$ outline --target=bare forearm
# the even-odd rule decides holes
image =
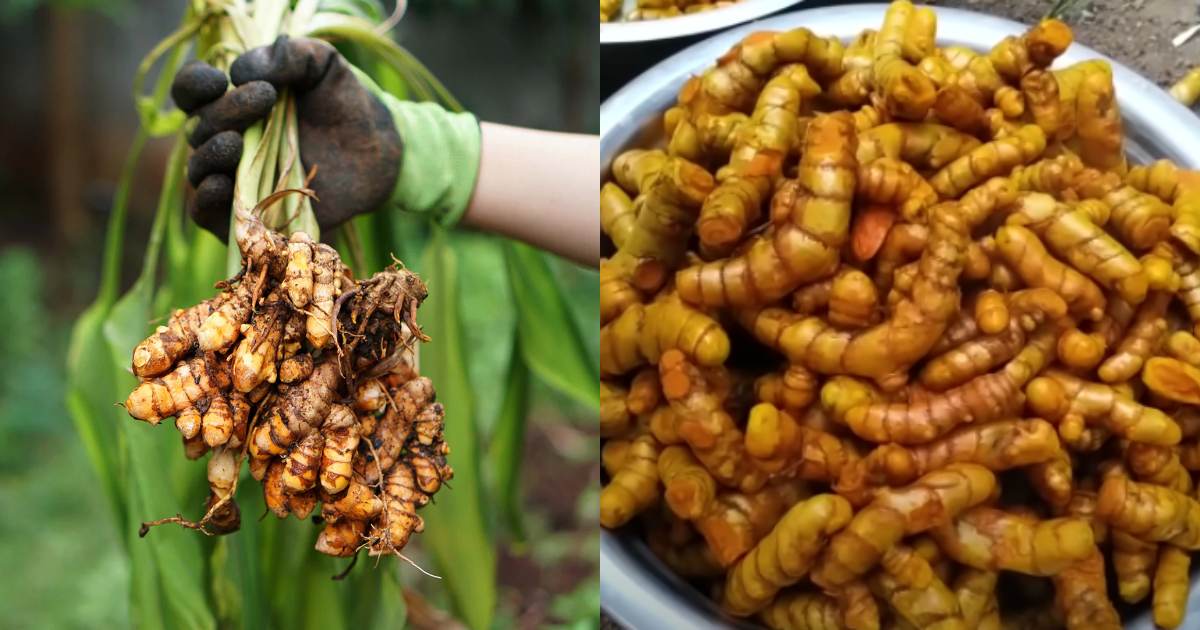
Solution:
[[[542,131],[481,122],[482,147],[478,180],[461,224],[469,227],[510,237],[559,255],[586,266],[597,267],[599,258],[599,213],[595,182],[599,167],[599,142],[597,136]]]

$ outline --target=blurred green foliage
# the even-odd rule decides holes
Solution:
[[[46,305],[44,266],[34,251],[23,246],[0,250],[0,285],[6,288],[0,300],[0,319],[6,332],[0,335],[0,503],[6,506],[0,525],[0,574],[6,578],[0,589],[0,609],[4,610],[4,625],[15,628],[120,626],[128,617],[128,568],[111,528],[89,517],[106,509],[102,496],[88,479],[90,473],[81,444],[70,435],[70,425],[58,420],[67,413],[62,403],[64,324]],[[62,579],[67,566],[74,580]]]

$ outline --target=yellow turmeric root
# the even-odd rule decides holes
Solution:
[[[746,427],[745,443],[746,453],[753,459],[759,468],[775,477],[792,477],[808,480],[831,481],[838,478],[847,465],[856,460],[857,456],[840,438],[815,428],[801,424],[790,414],[766,403],[761,403],[751,408]]]
[[[784,207],[772,234],[756,237],[746,252],[742,255],[681,270],[676,276],[677,291],[683,299],[693,304],[742,306],[766,303],[782,297],[804,283],[816,280],[833,272],[839,260],[840,249],[847,239],[850,215],[850,200],[853,195],[855,166],[855,138],[853,122],[847,113],[818,115],[808,127],[797,180],[798,184],[793,194],[778,193],[772,203]],[[772,216],[778,215],[773,207]]]
[[[1073,184],[1075,176],[1084,168],[1081,160],[1075,155],[1065,154],[1052,158],[1044,158],[1028,165],[1014,167],[1011,176],[1018,190],[1042,192],[1059,196]]]
[[[780,594],[760,612],[759,617],[765,625],[773,630],[843,630],[843,626],[838,602],[834,599],[818,592],[807,592],[792,590]]]
[[[1099,169],[1121,173],[1126,169],[1121,118],[1115,95],[1111,74],[1101,73],[1092,73],[1085,77],[1079,86],[1076,98],[1076,124],[1074,140],[1078,148],[1077,152],[1086,164]]]
[[[920,372],[919,381],[923,386],[933,391],[944,391],[964,384],[975,378],[985,374],[1013,358],[1026,343],[1027,335],[1020,322],[1015,320],[1011,322],[1005,322],[1006,329],[1004,333],[992,335],[984,335],[968,341],[953,349],[934,357],[927,362]]]
[[[797,136],[798,115],[803,104],[820,90],[803,65],[793,64],[782,68],[762,89],[747,127],[739,135],[740,140],[733,146],[730,164],[722,170],[725,174],[721,181],[705,199],[696,224],[696,230],[702,245],[713,251],[727,252],[741,239],[746,230],[761,214],[761,205],[772,189],[774,181],[781,176],[783,160],[791,150]]]
[[[1085,519],[1070,517],[1040,520],[995,508],[979,506],[966,511],[953,522],[930,530],[930,534],[946,554],[958,562],[977,569],[1014,571],[1031,575],[1050,576],[1085,558],[1095,549],[1092,528]]]
[[[1011,86],[1006,85],[998,88],[993,95],[993,102],[1005,118],[1012,119],[1017,118],[1023,115],[1026,109],[1026,105],[1023,94],[1017,89]]]
[[[875,486],[906,484],[921,476],[952,463],[975,463],[995,472],[1047,461],[1057,456],[1061,449],[1054,427],[1042,419],[1004,420],[962,427],[930,443],[906,448],[895,444],[880,445],[865,457],[848,463],[834,486],[837,492],[857,504],[863,504],[862,498],[870,498],[863,493]]]
[[[631,284],[644,291],[655,291],[667,281],[668,275],[682,260],[700,205],[713,188],[714,183],[711,175],[701,167],[677,157],[666,157],[659,168],[643,176],[639,189],[644,187],[636,220],[624,243],[612,259],[618,268],[630,269]],[[620,182],[622,169],[630,162],[641,164],[646,158],[636,150],[620,155],[614,162],[614,174]]]
[[[1163,486],[1184,494],[1190,494],[1194,488],[1190,473],[1183,466],[1177,453],[1171,447],[1163,447],[1131,442],[1126,449],[1126,458],[1130,471],[1138,480]]]
[[[937,119],[947,125],[964,132],[972,134],[978,134],[987,130],[988,122],[984,108],[974,96],[965,89],[957,85],[946,85],[938,89],[932,109]]]
[[[634,440],[625,458],[624,465],[601,491],[600,502],[600,523],[607,528],[615,528],[625,524],[638,513],[650,507],[659,498],[659,481],[657,465],[660,448],[652,436],[644,435]]]
[[[630,281],[628,271],[620,268],[610,259],[601,259],[599,271],[599,297],[601,326],[606,324],[620,315],[631,305],[639,303],[642,298],[640,293],[635,289]]]
[[[1100,488],[1097,507],[1097,515],[1111,526],[1128,532],[1146,541],[1167,542],[1186,549],[1193,550],[1200,548],[1200,503],[1188,496],[1165,487],[1132,481],[1126,478],[1108,477]]]
[[[600,338],[600,371],[606,375],[617,375],[626,373],[649,362],[656,363],[664,352],[671,349],[679,349],[702,366],[713,366],[723,364],[729,353],[729,340],[727,334],[715,320],[671,295],[667,295],[644,307],[639,304],[632,305],[620,316],[602,328]]]
[[[963,511],[988,499],[995,490],[995,476],[985,468],[972,464],[952,464],[942,469],[928,474],[905,488],[880,490],[869,505],[857,513],[845,528],[833,536],[812,570],[810,579],[825,590],[835,590],[857,579],[876,565],[886,551],[905,536],[919,533],[950,521]]]
[[[731,417],[722,407],[723,400],[714,392],[712,382],[678,350],[670,350],[662,355],[659,365],[663,392],[677,415],[677,432],[688,444],[696,456],[716,479],[726,486],[737,487],[749,492],[761,488],[766,478],[746,457],[742,433]]]
[[[719,564],[724,567],[730,567],[755,546],[762,539],[770,533],[783,514],[807,494],[802,487],[795,482],[784,482],[769,485],[753,493],[726,492],[720,493],[705,515],[694,521],[696,528],[703,535]]]
[[[1052,355],[1056,334],[1052,329],[1036,331],[1031,337],[1028,345],[1000,370],[974,379],[963,385],[921,400],[904,403],[877,403],[853,407],[844,412],[843,421],[858,436],[876,442],[895,442],[902,445],[923,444],[945,434],[960,424],[979,423],[1011,416],[1018,408],[1018,392],[1047,362]]]
[[[958,601],[964,624],[969,628],[986,628],[985,618],[994,616],[998,625],[998,608],[996,597],[997,572],[965,567],[960,570],[953,585],[954,593]]]
[[[817,373],[866,375],[892,387],[902,384],[909,366],[924,356],[939,337],[957,306],[958,294],[954,283],[961,271],[968,227],[963,225],[955,204],[943,204],[931,209],[931,237],[922,257],[913,294],[922,296],[920,303],[908,296],[892,309],[892,317],[868,329],[850,334],[831,327],[820,318],[798,318],[778,309],[740,312],[743,324],[763,343],[780,349],[792,363],[800,363]]]
[[[875,322],[878,305],[878,295],[876,289],[869,276],[859,270],[848,268],[836,274],[831,283],[828,308],[828,318],[831,324],[845,328],[864,328]]]
[[[1051,73],[1041,70],[1032,70],[1020,78],[1020,85],[1026,106],[1035,124],[1041,128],[1048,140],[1064,140],[1075,130],[1070,127],[1073,118],[1063,111],[1064,106],[1058,91],[1058,84]]]
[[[1002,260],[1029,286],[1051,289],[1067,301],[1071,314],[1097,320],[1103,313],[1105,298],[1099,287],[1091,280],[1073,268],[1063,263],[1050,254],[1035,233],[1019,225],[1007,225],[997,230],[995,237],[995,247]]]
[[[906,220],[912,221],[924,218],[924,211],[937,202],[937,194],[925,179],[910,165],[897,159],[888,157],[880,157],[866,164],[860,164],[856,178],[856,197],[873,203],[891,205],[898,208],[901,216]]]
[[[902,160],[917,169],[939,169],[981,146],[979,140],[970,135],[947,126],[928,123],[910,123],[898,122],[877,125],[860,135],[856,156],[858,164],[868,164],[882,157]]]
[[[1200,404],[1200,369],[1176,359],[1165,357],[1155,357],[1147,361],[1142,372],[1142,380],[1151,391],[1167,399],[1191,405]]]
[[[698,462],[686,446],[668,446],[660,453],[657,464],[659,476],[663,484],[666,503],[673,513],[680,518],[692,520],[703,516],[710,508],[716,497],[717,489],[716,484],[711,475]]]
[[[210,355],[179,362],[174,369],[161,377],[144,381],[133,390],[125,402],[125,409],[135,418],[156,425],[162,420],[188,408],[228,387],[230,382],[229,367]]]
[[[881,560],[880,569],[870,580],[872,588],[892,609],[898,617],[917,628],[947,630],[968,628],[954,592],[936,575],[930,564],[910,547],[898,545],[887,550]]]
[[[1195,67],[1190,70],[1179,80],[1170,87],[1169,92],[1173,98],[1188,107],[1193,106],[1200,97],[1200,67]]]
[[[866,581],[861,579],[856,579],[838,588],[834,594],[838,604],[842,625],[849,630],[879,630],[881,616],[878,605]]]
[[[190,349],[196,344],[198,331],[201,325],[212,312],[220,307],[225,299],[225,293],[215,298],[204,301],[189,308],[175,311],[166,325],[158,327],[154,334],[138,344],[133,353],[132,368],[135,375],[141,378],[152,378],[166,373]]]
[[[628,390],[617,384],[602,380],[600,386],[600,431],[602,437],[613,437],[625,434],[632,425],[632,417],[628,409],[626,401]]]
[[[1165,317],[1172,295],[1162,292],[1154,292],[1140,306],[1133,322],[1113,354],[1100,365],[1097,373],[1101,381],[1109,383],[1119,383],[1127,381],[1137,375],[1146,361],[1158,348],[1167,329]]]
[[[1005,37],[989,51],[988,57],[999,74],[1008,81],[1015,82],[1035,68],[1046,68],[1069,47],[1073,40],[1073,35],[1069,26],[1059,20],[1051,18],[1031,27],[1019,37]]]
[[[673,108],[664,115],[664,127],[670,138],[667,151],[669,155],[680,157],[699,164],[728,159],[733,150],[739,136],[751,118],[737,111],[722,115],[710,114],[702,114],[693,119],[688,117],[686,110],[679,108]],[[672,112],[678,112],[678,121],[669,122]]]
[[[602,231],[612,240],[614,245],[618,248],[622,246],[633,229],[637,214],[633,201],[618,185],[612,182],[607,182],[601,187],[600,196],[600,218]]]
[[[1042,129],[1034,125],[1024,125],[1012,135],[989,142],[952,161],[932,176],[930,183],[943,198],[956,198],[971,188],[990,177],[1007,174],[1017,165],[1030,163],[1041,156],[1046,146],[1046,137]]]
[[[903,52],[906,33],[914,19],[915,10],[911,2],[904,0],[897,0],[888,5],[883,23],[876,37],[874,56],[874,80],[883,98],[884,105],[888,112],[896,117],[911,120],[922,120],[933,104],[935,97],[935,88],[930,80],[904,59]]]
[[[1067,442],[1076,440],[1087,424],[1097,424],[1117,435],[1133,441],[1166,446],[1177,444],[1181,438],[1179,426],[1168,416],[1157,408],[1149,407],[1123,395],[1110,386],[1086,381],[1058,371],[1051,371],[1030,381],[1025,391],[1029,408],[1040,416],[1059,423],[1059,435]]]
[[[830,536],[842,528],[851,518],[852,510],[848,502],[835,495],[823,494],[811,497],[797,504],[785,513],[769,534],[734,565],[726,581],[722,605],[725,610],[737,616],[748,616],[762,610],[772,599],[778,591],[800,580],[807,572]]]
[[[1049,505],[1054,508],[1061,509],[1068,505],[1073,497],[1073,470],[1071,458],[1066,451],[1060,449],[1054,456],[1044,461],[1027,466],[1025,470],[1028,481],[1038,495]]]
[[[1104,232],[1102,227],[1108,220],[1108,208],[1100,202],[1083,202],[1072,207],[1056,202],[1049,196],[1037,193],[1028,193],[1019,198],[1017,211],[1009,218],[1010,225],[1025,225],[1044,239],[1055,253],[1064,257],[1077,269],[1089,275],[1108,288],[1117,290],[1124,299],[1132,304],[1141,303],[1145,296],[1149,281],[1136,258],[1122,245]]]
[[[1169,544],[1161,546],[1154,578],[1152,611],[1155,624],[1162,628],[1176,628],[1181,624],[1186,613],[1186,607],[1190,583],[1189,571],[1191,555],[1189,551]]]
[[[790,365],[782,372],[771,372],[757,378],[754,384],[755,396],[760,402],[769,403],[791,413],[801,413],[814,400],[817,385],[815,375],[800,365]]]
[[[1064,569],[1052,578],[1055,586],[1055,608],[1064,620],[1067,630],[1119,630],[1122,626],[1120,619],[1107,593],[1103,556],[1099,550],[1093,546],[1089,555],[1084,559]]]
[[[1009,309],[1003,294],[993,289],[983,290],[977,297],[974,307],[974,315],[976,323],[983,334],[991,335],[1001,333],[1008,329],[1010,316]]]

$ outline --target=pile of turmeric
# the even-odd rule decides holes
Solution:
[[[1147,166],[1128,162],[1112,69],[1101,59],[1051,67],[1074,39],[1067,25],[1052,18],[981,49],[936,46],[936,11],[895,0],[879,25],[846,43],[802,28],[750,34],[682,88],[663,118],[664,148],[631,147],[615,159],[601,191],[602,231],[601,427],[607,484],[601,493],[601,523],[608,529],[644,522],[653,553],[730,613],[775,628],[1119,628],[1122,616],[1114,600],[1141,605],[1161,628],[1184,627],[1191,552],[1200,549],[1200,412],[1200,176],[1164,160]],[[1196,99],[1190,83],[1176,90],[1184,101]],[[674,543],[661,533],[665,513]]]
[[[637,21],[662,19],[676,17],[721,8],[735,4],[742,0],[638,0],[634,9],[622,15],[623,0],[600,0],[599,5],[600,22],[604,23],[620,21]]]
[[[371,555],[398,555],[423,522],[418,512],[453,474],[444,437],[444,408],[436,402],[433,383],[416,372],[416,343],[427,340],[416,321],[416,312],[428,293],[420,277],[399,265],[356,282],[334,249],[299,232],[287,238],[267,228],[255,214],[240,212],[236,235],[244,266],[233,279],[220,283],[218,296],[176,313],[133,351],[132,371],[141,381],[123,404],[131,416],[154,426],[173,416],[189,460],[212,453],[208,463],[209,496],[202,516],[194,521],[178,516],[142,523],[143,537],[154,526],[172,522],[211,534],[230,534],[241,525],[236,496],[240,467],[247,461],[252,478],[260,482],[267,509],[279,518],[319,516],[324,526],[315,544],[318,552],[347,558],[366,548]]]

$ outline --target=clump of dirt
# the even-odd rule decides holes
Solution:
[[[1121,62],[1164,87],[1179,79],[1191,66],[1200,65],[1200,33],[1178,48],[1171,44],[1174,37],[1200,21],[1200,6],[1193,0],[1084,0],[1074,3],[1060,18],[1072,26],[1077,41],[1097,50]],[[1056,3],[1051,0],[938,0],[932,4],[995,14],[1026,23],[1033,23],[1044,17]]]

